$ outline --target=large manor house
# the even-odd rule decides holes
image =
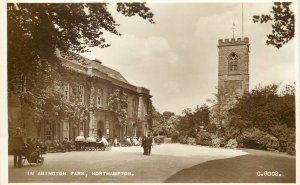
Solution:
[[[108,139],[112,139],[116,137],[123,138],[126,136],[143,136],[147,134],[149,129],[149,115],[151,112],[152,105],[150,91],[143,87],[138,87],[131,84],[117,71],[103,65],[101,61],[97,60],[90,60],[77,54],[70,52],[63,53],[58,51],[56,53],[66,70],[64,85],[64,98],[69,101],[72,94],[72,81],[76,81],[80,94],[79,103],[88,105],[88,115],[86,120],[80,121],[79,126],[74,126],[72,120],[60,120],[62,119],[46,120],[38,125],[34,123],[32,112],[29,108],[21,108],[19,97],[11,92],[8,93],[8,114],[9,133],[17,126],[21,127],[25,132],[25,136],[33,138],[39,138],[43,141],[57,139],[62,140],[66,138],[73,140],[78,136],[97,136],[101,135]],[[109,94],[118,90],[125,92],[127,96],[127,125],[123,126],[117,124],[113,112],[109,109],[108,104]]]

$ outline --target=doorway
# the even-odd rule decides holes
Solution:
[[[103,121],[99,120],[97,124],[97,136],[100,138],[102,138],[104,133],[103,134],[104,129],[104,125]]]

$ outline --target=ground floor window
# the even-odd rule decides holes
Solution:
[[[144,135],[147,136],[148,132],[148,126],[147,122],[144,126]]]
[[[110,132],[109,123],[109,121],[106,121],[106,133],[109,137]]]
[[[79,124],[79,134],[80,136],[84,136],[84,124],[85,123],[81,122]]]
[[[69,122],[65,121],[63,123],[63,138],[68,138],[69,140]]]
[[[136,138],[137,132],[137,127],[134,123],[133,127],[134,131],[134,135]]]
[[[45,140],[52,140],[51,134],[52,136],[51,131],[51,127],[49,123],[45,125]]]

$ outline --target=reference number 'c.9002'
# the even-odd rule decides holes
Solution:
[[[257,171],[257,176],[283,176],[277,171]]]

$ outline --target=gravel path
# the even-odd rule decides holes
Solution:
[[[115,147],[108,151],[86,151],[63,153],[50,153],[45,156],[45,161],[44,165],[31,167],[27,164],[22,168],[13,168],[12,156],[9,156],[9,182],[96,182],[128,182],[126,183],[135,182],[163,182],[176,173],[184,169],[212,160],[230,158],[247,154],[247,153],[240,150],[220,149],[198,146],[194,146],[175,144],[163,144],[152,147],[152,156],[146,156],[142,155],[142,148],[138,146],[130,147]],[[67,174],[60,176],[59,174],[51,175],[41,175],[41,172],[61,172],[61,174]],[[33,175],[28,175],[29,171],[35,174]]]

